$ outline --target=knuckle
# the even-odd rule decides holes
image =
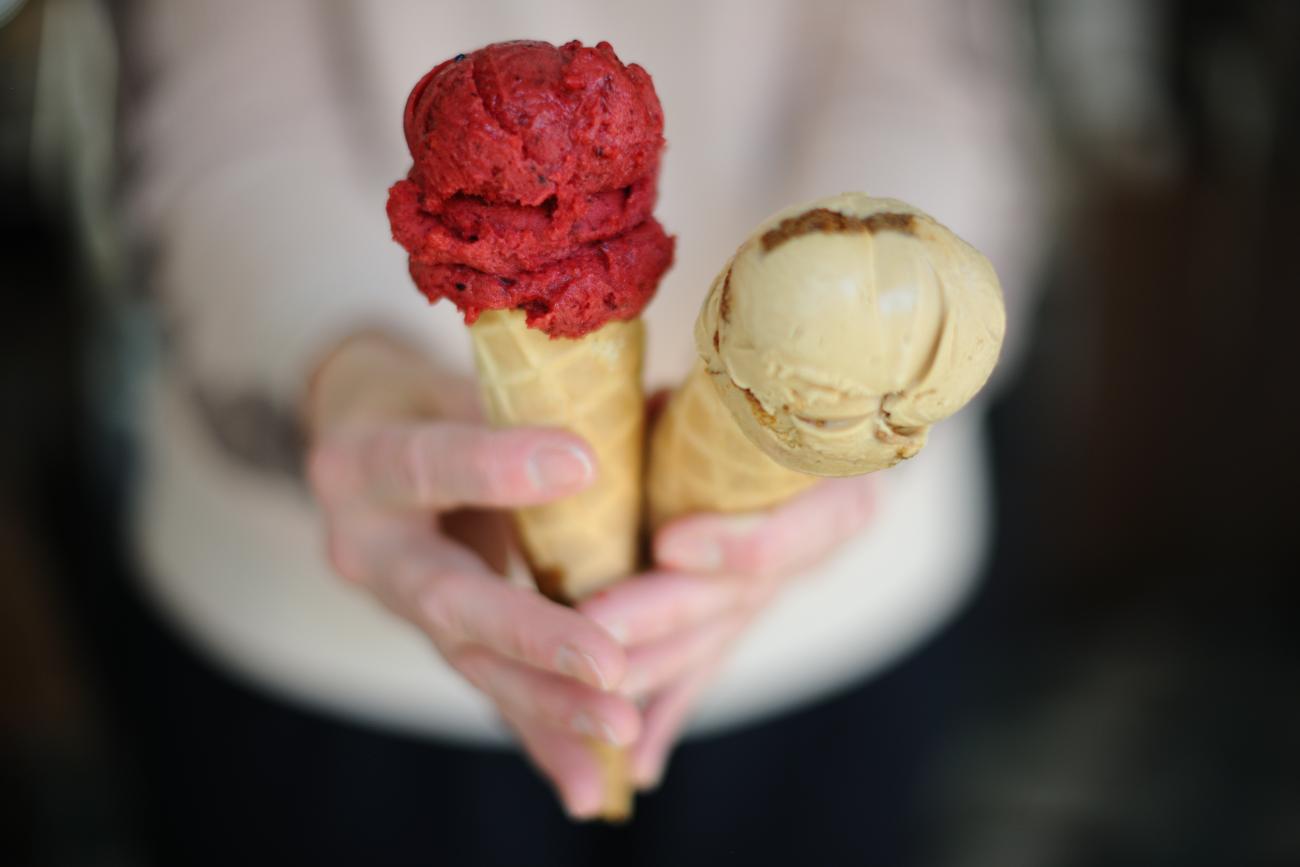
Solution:
[[[758,533],[738,544],[733,545],[730,554],[731,565],[734,571],[749,575],[762,575],[774,568],[778,552],[773,533]]]
[[[356,547],[352,540],[342,533],[337,531],[332,531],[327,534],[326,547],[327,559],[334,572],[350,583],[357,584],[361,583],[363,579],[360,561]]]
[[[388,583],[394,591],[404,598],[423,602],[423,597],[436,587],[436,583],[431,588],[428,581],[429,571],[426,563],[402,556],[400,551],[388,550],[384,559],[384,568]]]
[[[315,447],[308,453],[306,463],[306,477],[311,488],[319,498],[325,499],[331,492],[334,485],[334,474],[332,457],[327,450],[321,447]]]
[[[430,582],[421,593],[418,602],[419,610],[429,632],[439,640],[446,640],[457,632],[459,622],[451,586],[452,580],[447,575]]]
[[[502,475],[499,471],[500,460],[499,449],[495,440],[488,437],[477,437],[466,448],[463,458],[463,464],[474,488],[485,498],[495,500],[505,493]]]
[[[685,628],[691,625],[693,621],[693,608],[689,600],[681,592],[671,596],[666,602],[661,615],[662,619],[658,626],[662,634],[669,634]]]
[[[433,457],[435,453],[429,436],[426,432],[420,431],[405,437],[400,448],[397,463],[397,468],[400,475],[399,482],[403,488],[410,491],[418,503],[431,503],[438,493],[437,462]]]
[[[513,656],[521,660],[537,666],[546,666],[549,662],[542,646],[543,642],[539,640],[534,631],[527,622],[516,620],[509,623],[504,631],[505,649]]]
[[[593,719],[597,715],[592,713],[592,709],[571,684],[551,682],[538,687],[533,698],[534,705],[542,715],[555,724],[566,726],[582,714]]]
[[[451,650],[444,654],[448,663],[476,688],[484,692],[488,691],[490,685],[486,676],[484,653],[472,646],[467,646],[456,650]]]
[[[760,578],[770,578],[783,574],[796,566],[807,554],[811,536],[792,536],[773,533],[763,538],[755,547],[757,561],[752,574]]]

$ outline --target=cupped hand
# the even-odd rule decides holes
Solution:
[[[653,788],[661,778],[668,756],[696,700],[715,675],[733,644],[793,575],[818,562],[866,526],[873,512],[875,482],[869,477],[827,480],[787,503],[765,512],[742,515],[702,514],[681,519],[664,526],[654,538],[655,570],[606,590],[583,603],[579,609],[614,635],[627,648],[627,667],[618,692],[645,703],[640,737],[631,749],[632,775],[641,788]]]
[[[551,429],[493,430],[473,421],[394,420],[421,401],[390,396],[376,402],[372,389],[393,388],[403,377],[384,375],[383,352],[364,358],[335,357],[323,371],[333,387],[315,404],[331,408],[316,414],[327,423],[314,425],[308,477],[325,514],[330,562],[340,576],[371,591],[387,608],[422,631],[452,667],[490,698],[519,736],[534,761],[555,784],[568,810],[577,817],[594,814],[601,804],[601,777],[584,739],[593,737],[615,744],[630,744],[639,737],[641,716],[630,698],[616,691],[627,669],[626,652],[605,629],[580,613],[550,601],[532,589],[509,584],[478,555],[443,532],[439,517],[462,507],[511,509],[545,502],[577,492],[595,480],[596,466],[591,449],[577,436]],[[354,406],[384,406],[383,412],[347,411],[346,387],[368,396]]]

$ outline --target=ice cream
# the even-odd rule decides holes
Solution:
[[[811,484],[814,476],[858,475],[886,468],[920,452],[931,426],[964,406],[984,384],[996,363],[1006,325],[1001,290],[992,265],[977,251],[925,213],[898,200],[848,193],[781,211],[756,228],[714,280],[696,323],[695,335],[700,361],[686,383],[672,395],[652,436],[648,488],[651,527],[695,511],[747,512],[773,506]]]
[[[576,338],[592,332],[610,321],[631,319],[638,316],[655,291],[661,274],[671,262],[673,244],[653,217],[638,226],[612,238],[579,247],[573,254],[528,271],[485,272],[465,265],[425,262],[413,256],[410,265],[412,275],[422,292],[433,301],[448,296],[462,311],[468,325],[474,323],[484,310],[523,310],[528,325],[555,337]]]
[[[748,438],[779,463],[802,472],[826,476],[860,474],[888,467],[919,452],[931,426],[964,406],[986,382],[996,363],[1006,325],[1001,292],[993,266],[977,251],[925,213],[898,200],[848,193],[779,212],[754,232],[715,281],[696,324],[696,346],[721,395]]]
[[[636,64],[623,65],[607,42],[591,47],[520,41],[495,44],[441,63],[417,83],[406,103],[403,129],[414,162],[408,176],[389,189],[388,213],[395,238],[409,251],[412,277],[429,300],[450,299],[472,325],[483,310],[523,310],[528,324],[555,337],[578,338],[609,322],[637,317],[672,260],[673,242],[651,215],[663,144],[663,115],[649,75]]]
[[[403,126],[414,165],[389,191],[388,212],[394,237],[410,254],[410,272],[418,288],[432,302],[445,298],[457,306],[470,327],[487,417],[495,425],[561,426],[585,438],[597,456],[598,480],[578,494],[514,513],[522,549],[542,593],[570,603],[634,571],[640,522],[644,412],[641,377],[644,331],[639,315],[673,258],[673,241],[651,215],[664,140],[662,112],[649,75],[637,65],[624,65],[606,42],[591,48],[574,41],[558,47],[534,41],[493,44],[439,64],[416,84],[407,101]],[[618,749],[591,740],[605,779],[604,818],[619,819],[630,813],[632,789],[625,759]]]
[[[408,251],[411,276],[429,301],[446,299],[457,306],[471,327],[480,382],[489,418],[498,425],[553,425],[567,428],[589,440],[600,462],[598,483],[572,499],[520,511],[516,516],[525,552],[544,593],[570,602],[631,571],[635,560],[642,444],[641,369],[643,329],[637,318],[673,258],[673,241],[651,214],[663,146],[663,115],[650,76],[636,64],[624,65],[607,42],[592,46],[516,41],[491,45],[438,64],[415,85],[406,103],[402,125],[413,163],[407,177],[391,186],[387,207],[394,238]]]

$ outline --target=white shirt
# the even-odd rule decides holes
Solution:
[[[145,589],[163,613],[228,670],[268,690],[341,715],[451,738],[489,740],[504,737],[486,702],[443,663],[420,635],[332,575],[324,559],[319,515],[292,466],[291,415],[305,377],[323,348],[350,330],[377,325],[407,336],[449,369],[471,371],[468,335],[453,307],[428,305],[413,288],[383,212],[387,186],[410,167],[401,134],[401,109],[410,86],[437,61],[490,42],[513,38],[609,40],[624,61],[641,63],[653,75],[666,115],[667,150],[657,217],[678,237],[677,260],[648,309],[647,381],[651,387],[677,382],[692,362],[692,318],[715,272],[754,225],[782,205],[852,188],[903,198],[929,211],[991,256],[1008,292],[1015,336],[1019,293],[1034,250],[1039,209],[1032,179],[1033,140],[1014,32],[997,0],[798,3],[347,3],[219,4],[154,0],[140,4],[130,22],[129,61],[143,73],[128,126],[134,221],[154,255],[150,276],[167,338],[163,360],[147,378],[140,430],[146,458],[134,523]],[[722,726],[806,701],[895,661],[939,628],[967,598],[982,562],[990,504],[976,407],[939,426],[920,457],[883,475],[880,517],[868,531],[782,597],[744,638],[698,714],[697,727]]]

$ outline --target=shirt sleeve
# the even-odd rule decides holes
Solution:
[[[293,0],[259,5],[256,14],[233,14],[221,4],[141,3],[131,17],[130,50],[141,52],[125,131],[128,165],[127,211],[137,248],[148,252],[141,275],[163,324],[165,365],[221,442],[248,451],[251,427],[270,432],[284,444],[309,372],[330,344],[358,328],[382,329],[403,336],[454,368],[470,358],[455,310],[433,309],[411,288],[403,252],[390,238],[385,212],[385,180],[376,180],[348,127],[345,83],[352,72],[333,68],[348,61],[322,33],[329,5]],[[387,114],[400,118],[400,105]]]

